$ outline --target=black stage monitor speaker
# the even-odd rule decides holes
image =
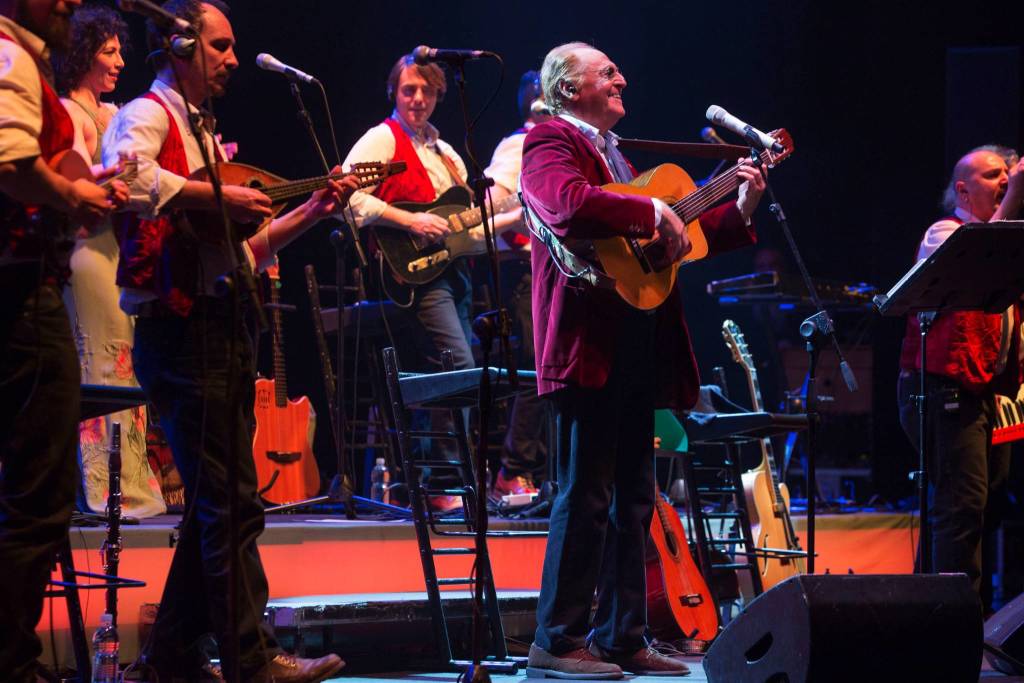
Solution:
[[[963,574],[942,575],[825,575],[797,576],[780,583],[751,602],[744,612],[727,625],[708,650],[703,664],[709,683],[838,683],[848,681],[930,681],[978,683],[982,656],[982,619],[980,602]]]
[[[984,623],[984,641],[986,645],[986,657],[994,668],[1007,674],[1024,675],[1024,593],[1006,605]]]

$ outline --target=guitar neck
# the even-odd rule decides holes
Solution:
[[[734,165],[708,182],[700,188],[680,200],[672,206],[673,211],[679,216],[684,223],[689,223],[696,219],[703,213],[736,190],[738,186],[737,179],[738,165]],[[772,165],[773,157],[765,151],[759,155],[762,162],[766,165]]]
[[[449,218],[449,224],[454,233],[462,230],[471,228],[478,225],[482,222],[482,213],[480,207],[474,207],[465,210]],[[494,215],[503,213],[519,206],[520,202],[517,194],[511,194],[499,200],[494,205]]]
[[[276,274],[269,277],[270,289],[270,301],[272,305],[271,317],[271,327],[275,390],[275,404],[279,407],[286,407],[288,400],[287,377],[285,362],[283,330],[280,308],[280,296],[278,290],[280,282],[279,278]]]
[[[296,197],[306,195],[326,187],[329,181],[343,178],[347,174],[333,174],[328,175],[280,183],[263,188],[262,191],[275,203]]]

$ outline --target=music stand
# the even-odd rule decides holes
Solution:
[[[962,225],[929,257],[916,263],[886,294],[874,296],[874,303],[883,316],[900,316],[916,312],[920,324],[921,352],[920,393],[916,398],[918,410],[918,445],[919,469],[910,475],[917,480],[920,512],[920,573],[931,573],[931,544],[928,511],[928,487],[926,448],[927,393],[926,386],[927,357],[926,353],[928,332],[936,315],[943,312],[959,310],[974,310],[999,314],[1020,298],[1024,288],[1024,271],[1018,267],[1024,254],[1024,221],[1000,221],[993,223],[975,223]]]

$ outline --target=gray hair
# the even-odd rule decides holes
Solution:
[[[991,152],[1001,157],[1006,164],[1008,169],[1012,169],[1018,162],[1020,158],[1016,150],[1010,147],[996,144],[986,144],[973,148],[962,157],[955,166],[948,183],[942,195],[941,206],[945,211],[952,213],[956,208],[956,183],[963,179],[957,171],[961,161],[967,156],[979,152]]]
[[[594,49],[592,45],[582,42],[570,42],[558,46],[549,51],[544,60],[541,70],[540,79],[545,101],[555,114],[565,111],[568,99],[563,88],[563,84],[570,84],[578,89],[582,79],[582,72],[577,54],[578,49]]]

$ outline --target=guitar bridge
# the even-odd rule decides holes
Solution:
[[[407,267],[408,272],[413,273],[430,268],[449,259],[449,253],[446,249],[432,254],[410,261]]]
[[[644,249],[640,244],[639,241],[635,239],[628,239],[627,242],[635,257],[639,263],[641,268],[645,274],[652,273],[653,269]]]
[[[269,460],[281,464],[288,464],[298,462],[302,456],[302,452],[283,452],[268,450],[266,455]]]
[[[693,608],[703,604],[703,597],[699,594],[689,594],[685,595],[679,596],[680,603],[685,607]]]

